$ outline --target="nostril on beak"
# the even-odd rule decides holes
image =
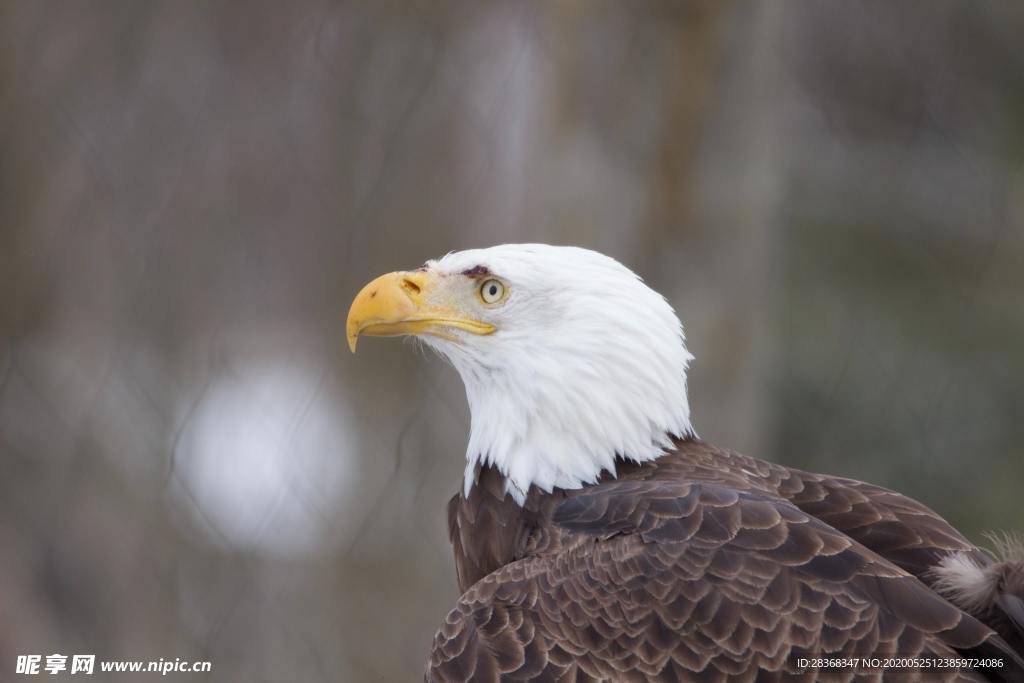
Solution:
[[[415,294],[419,294],[421,290],[420,286],[409,278],[405,277],[403,280],[401,286],[407,293],[411,295]]]

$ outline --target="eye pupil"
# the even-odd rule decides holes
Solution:
[[[490,289],[490,293],[492,296],[496,294],[497,292],[497,288],[493,285],[491,285]]]

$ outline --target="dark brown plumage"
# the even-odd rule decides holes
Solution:
[[[464,382],[472,416],[467,454],[469,481],[448,509],[461,597],[435,638],[426,679],[441,682],[481,681],[876,680],[1024,680],[1024,552],[1014,540],[998,562],[988,557],[931,510],[899,494],[861,482],[801,472],[732,453],[693,439],[669,440],[668,435],[692,434],[685,373],[690,361],[681,323],[667,301],[616,260],[584,249],[527,243],[451,253],[419,270],[384,274],[364,287],[351,306],[345,329],[353,352],[359,336],[417,335],[451,362]],[[989,658],[990,664],[957,666],[939,663],[883,666],[884,657],[953,658],[958,656]],[[880,658],[881,662],[841,667],[800,664],[799,658]],[[616,453],[630,456],[611,473]]]
[[[992,561],[933,511],[905,496],[863,482],[803,472],[739,455],[693,439],[677,441],[675,451],[643,465],[620,462],[618,475],[580,489],[546,492],[531,488],[522,507],[505,494],[505,479],[493,468],[481,468],[468,498],[458,494],[449,504],[449,529],[462,596],[437,633],[426,676],[427,681],[477,681],[878,680],[887,675],[900,680],[1024,680],[1024,664],[1014,650],[1020,636],[1011,627],[1000,635],[932,590],[929,570],[951,552],[962,552],[984,566]],[[980,670],[940,668],[914,673],[901,669],[802,670],[797,657],[954,657],[959,655],[1002,658],[1003,667]]]

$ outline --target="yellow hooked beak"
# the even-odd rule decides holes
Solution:
[[[469,318],[461,308],[453,303],[457,298],[447,291],[447,277],[425,271],[390,272],[373,280],[362,289],[352,303],[347,320],[347,337],[350,350],[355,353],[359,335],[374,336],[429,335],[455,341],[454,329],[478,335],[489,335],[497,329],[492,325]]]

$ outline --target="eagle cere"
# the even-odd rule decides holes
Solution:
[[[802,658],[976,658],[977,667],[924,667],[929,680],[1024,680],[1024,551],[1011,537],[993,559],[929,508],[898,493],[860,481],[805,472],[734,453],[698,439],[691,424],[685,377],[690,359],[681,324],[668,302],[618,261],[586,249],[527,243],[451,253],[416,270],[382,275],[359,292],[349,312],[346,336],[354,353],[359,336],[414,335],[453,364],[464,382],[472,419],[463,482],[447,507],[460,598],[436,634],[425,674],[428,681],[539,681],[816,680],[880,680],[909,673],[870,666],[830,671],[800,664]]]

